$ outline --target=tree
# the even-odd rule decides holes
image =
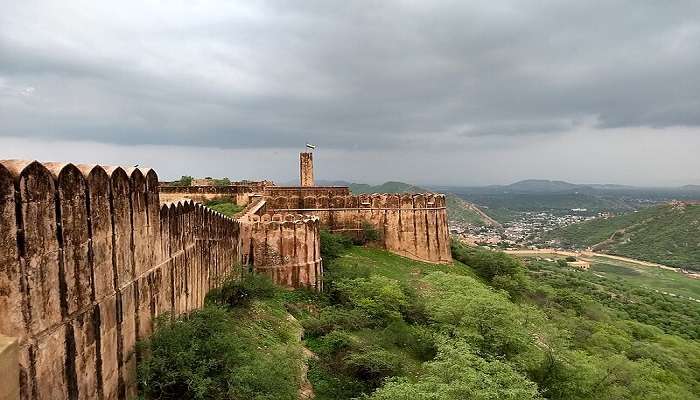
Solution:
[[[190,186],[192,185],[193,177],[191,176],[183,176],[177,181],[173,182],[173,185],[178,186]]]
[[[488,361],[475,355],[465,343],[459,340],[441,344],[436,359],[425,364],[425,373],[416,381],[411,381],[405,378],[396,378],[390,380],[370,397],[371,400],[447,400],[470,399],[482,400],[491,399],[514,400],[541,399],[538,393],[536,384],[530,381],[516,371],[507,363],[497,360]]]
[[[214,179],[214,185],[217,186],[230,186],[231,184],[231,182],[229,178],[227,177],[223,177],[225,178],[218,179]]]

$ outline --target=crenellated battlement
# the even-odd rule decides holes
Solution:
[[[435,209],[446,208],[445,195],[430,193],[404,194],[376,194],[369,194],[332,196],[323,195],[313,196],[280,195],[267,197],[267,208],[271,211],[279,210],[294,211],[314,211],[330,209],[361,209],[365,208],[382,209],[393,209],[400,208],[417,209],[421,208],[428,209]]]
[[[8,160],[0,163],[0,333],[18,339],[22,398],[131,398],[136,396],[135,342],[150,335],[155,317],[164,313],[181,314],[202,306],[207,291],[218,284],[226,275],[237,272],[233,267],[239,260],[239,222],[190,201],[160,206],[158,175],[151,169]]]
[[[276,283],[289,287],[298,287],[307,286],[321,290],[323,269],[320,251],[320,221],[318,217],[309,215],[288,213],[269,214],[264,212],[266,205],[263,199],[258,204],[242,215],[238,220],[241,224],[241,257],[244,264],[249,265],[258,273],[263,273],[271,277]]]
[[[436,263],[450,263],[451,258],[445,196],[441,194],[421,193],[417,194],[368,194],[337,196],[275,196],[267,199],[266,211],[270,213],[281,213],[285,212],[300,213],[318,216],[322,226],[334,232],[355,236],[361,236],[366,224],[376,229],[380,237],[380,241],[386,249],[409,258]]]

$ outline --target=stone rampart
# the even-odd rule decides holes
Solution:
[[[381,242],[386,249],[400,255],[419,260],[437,263],[451,263],[450,242],[444,194],[427,194],[388,194],[325,196],[307,196],[287,195],[267,197],[267,213],[296,213],[318,216],[322,226],[334,232],[340,232],[350,235],[356,235],[362,232],[364,223],[368,223],[379,232]]]
[[[249,198],[252,194],[260,194],[264,192],[267,185],[263,183],[257,183],[253,184],[220,186],[174,186],[160,185],[160,200],[164,203],[188,199],[201,202],[223,197],[231,197],[238,205],[247,205]]]
[[[346,196],[350,195],[350,191],[348,187],[344,186],[326,186],[304,187],[294,187],[272,186],[270,187],[266,187],[263,193],[266,197],[279,197],[277,196],[297,197],[302,198],[308,196]]]
[[[265,208],[265,203],[262,199],[256,207],[239,219],[241,226],[241,253],[243,264],[249,265],[255,272],[268,275],[278,284],[288,287],[310,287],[318,290],[322,289],[322,278],[323,270],[320,249],[320,223],[318,217],[298,214],[267,214],[257,215]]]
[[[239,258],[239,223],[191,201],[161,206],[157,175],[153,170],[17,161],[0,161],[0,333],[18,340],[20,394],[22,399],[123,399],[136,397],[136,367],[135,342],[151,334],[155,317],[165,313],[181,314],[201,306],[207,291],[233,270]]]

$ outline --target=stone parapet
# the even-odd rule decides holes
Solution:
[[[380,241],[387,250],[413,259],[437,263],[448,263],[452,262],[445,198],[442,194],[424,193],[426,194],[371,194],[335,196],[275,196],[267,198],[267,213],[298,213],[318,216],[322,226],[330,231],[344,233],[352,236],[361,234],[366,224],[376,229],[380,236]]]
[[[299,214],[256,214],[257,210],[253,209],[238,219],[241,225],[241,257],[244,264],[248,265],[256,272],[268,275],[278,284],[288,287],[308,287],[321,290],[323,269],[320,251],[320,223],[318,217]],[[263,199],[258,207],[266,207]]]
[[[152,333],[154,319],[163,313],[181,314],[201,306],[207,291],[236,269],[232,267],[239,261],[239,222],[190,201],[160,206],[158,177],[152,169],[110,167],[7,160],[0,163],[0,334],[17,338],[21,399],[120,399],[136,397],[136,366],[135,343]]]

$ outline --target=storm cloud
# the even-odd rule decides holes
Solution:
[[[12,1],[0,2],[0,137],[39,141],[87,142],[120,146],[173,146],[185,148],[253,149],[292,149],[309,140],[330,151],[353,150],[362,164],[376,151],[399,154],[430,152],[436,160],[454,157],[452,168],[460,166],[458,152],[521,148],[524,141],[557,142],[573,137],[587,146],[629,138],[632,149],[636,130],[653,141],[671,137],[696,143],[700,127],[700,1],[665,2],[626,0],[600,2],[578,1],[318,1],[263,1],[146,2]],[[658,158],[646,161],[659,166],[670,160]],[[495,180],[518,178],[517,174],[494,176]],[[697,168],[697,164],[682,164],[672,168]],[[586,179],[584,173],[564,177]],[[616,166],[612,158],[606,170]],[[631,174],[618,177],[630,181]]]

